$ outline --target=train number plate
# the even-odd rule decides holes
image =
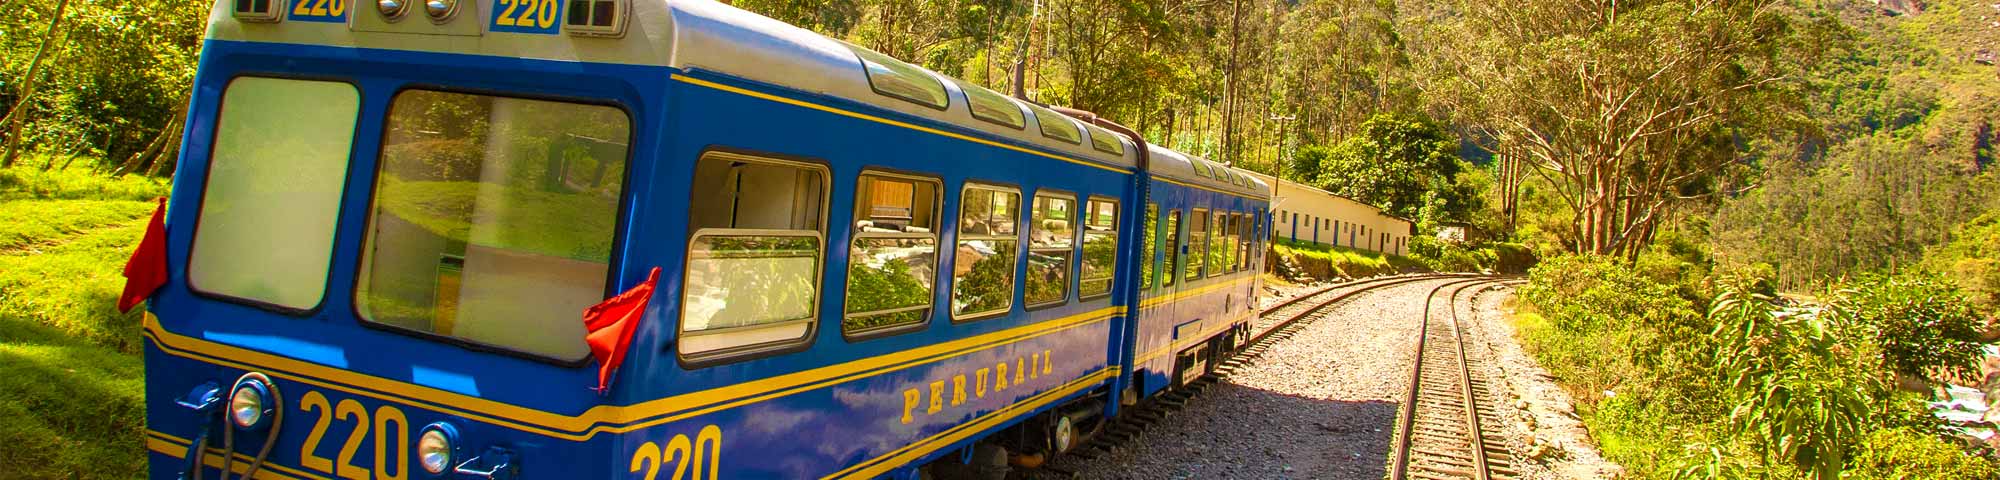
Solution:
[[[354,0],[291,0],[291,5],[287,16],[287,20],[300,21],[335,23],[345,23],[347,12]]]
[[[565,1],[559,0],[493,0],[492,7],[493,16],[489,27],[491,31],[502,32],[555,35],[560,32],[560,22]]]

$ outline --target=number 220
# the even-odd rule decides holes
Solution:
[[[560,0],[497,0],[503,8],[495,18],[495,23],[502,26],[531,27],[546,29],[554,25],[559,12]]]
[[[645,442],[632,456],[629,472],[636,473],[645,470],[644,480],[656,480],[664,462],[671,460],[676,465],[670,480],[690,480],[689,473],[693,474],[692,480],[717,480],[720,461],[719,455],[722,439],[721,429],[713,424],[701,428],[692,442],[685,434],[678,434],[671,438],[664,450],[655,442]],[[707,469],[705,477],[703,470],[704,465]]]

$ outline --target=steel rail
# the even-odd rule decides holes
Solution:
[[[1510,282],[1485,279],[1476,279],[1444,283],[1434,288],[1425,298],[1426,305],[1420,322],[1411,371],[1410,387],[1398,421],[1399,437],[1396,444],[1395,459],[1390,478],[1396,480],[1409,479],[1416,430],[1416,417],[1425,392],[1425,357],[1432,325],[1432,308],[1439,293],[1447,288],[1454,288],[1444,302],[1450,319],[1449,327],[1455,355],[1457,392],[1464,412],[1463,434],[1472,464],[1472,477],[1481,480],[1491,480],[1492,472],[1479,415],[1479,400],[1474,391],[1472,374],[1465,348],[1465,341],[1456,306],[1459,295],[1476,285],[1481,290]]]

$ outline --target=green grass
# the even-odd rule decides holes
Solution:
[[[144,402],[139,313],[118,314],[113,306],[123,284],[122,267],[141,234],[154,205],[147,200],[164,193],[164,185],[142,179],[109,180],[75,169],[68,173],[45,173],[32,169],[0,170],[0,218],[9,219],[0,225],[0,446],[0,478],[142,478],[147,458],[143,448]]]
[[[1411,258],[1346,247],[1301,243],[1279,240],[1272,247],[1281,260],[1292,264],[1312,279],[1355,278],[1428,270],[1421,262]]]
[[[0,170],[0,202],[28,199],[104,200],[123,200],[144,201],[167,195],[169,188],[167,179],[129,175],[114,179],[79,165],[63,171],[42,171],[38,168],[26,168],[27,165],[41,165],[42,161],[31,157],[23,159],[15,168]]]

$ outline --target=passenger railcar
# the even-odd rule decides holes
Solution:
[[[218,0],[211,14],[165,229],[168,282],[151,296],[144,322],[151,477],[247,475],[259,478],[912,478],[929,463],[989,462],[1002,450],[1028,459],[1065,450],[1122,408],[1199,375],[1240,340],[1254,309],[1269,187],[1243,172],[1120,135],[1116,124],[1021,101],[709,0],[378,0]],[[580,314],[588,307],[644,284],[652,293],[620,366],[604,390]]]

